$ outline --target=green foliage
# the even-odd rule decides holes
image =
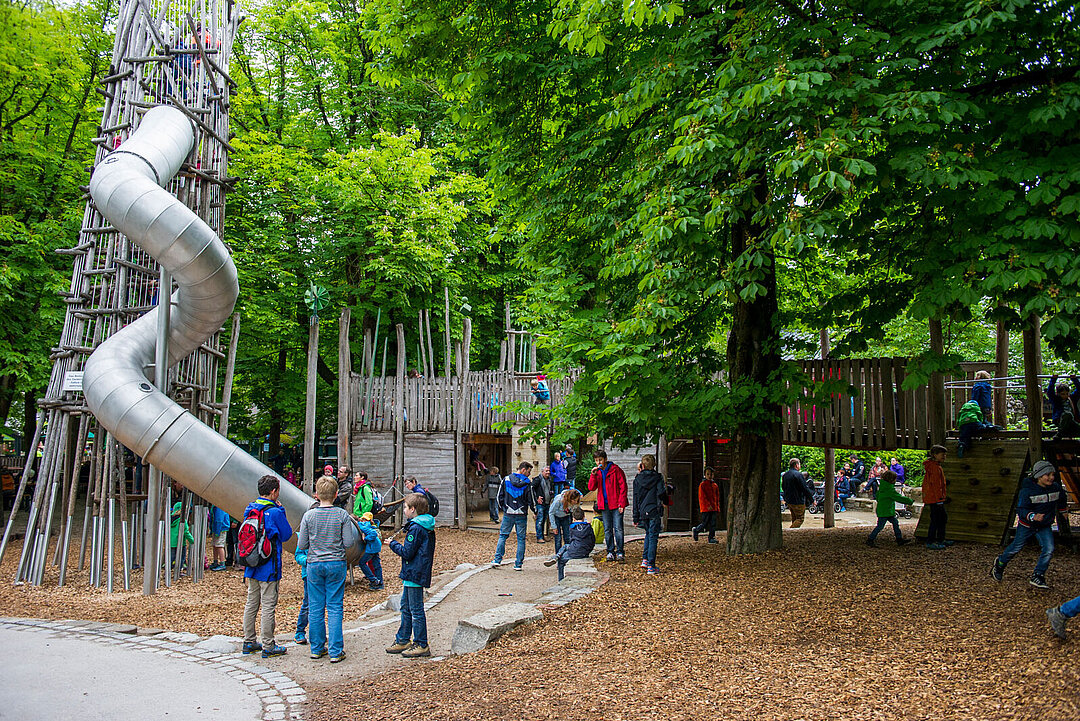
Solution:
[[[838,470],[848,463],[851,455],[856,455],[862,460],[868,469],[872,466],[876,458],[880,457],[888,466],[893,458],[897,458],[906,470],[905,483],[910,486],[921,486],[924,473],[922,465],[927,456],[926,451],[916,450],[896,449],[888,451],[869,451],[837,448],[835,452],[835,469]],[[787,468],[787,462],[792,458],[800,458],[802,471],[809,472],[814,481],[820,482],[825,476],[825,448],[794,446],[783,446],[782,452],[783,468]]]

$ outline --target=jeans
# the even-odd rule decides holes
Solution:
[[[841,504],[841,511],[846,511],[846,499],[850,498],[850,494],[845,494],[841,493],[838,497]]]
[[[982,431],[995,428],[994,424],[983,422],[972,422],[960,426],[958,444],[968,451],[972,446],[972,438],[976,436],[981,436]]]
[[[512,529],[516,530],[517,538],[517,546],[515,567],[521,567],[524,561],[527,530],[527,514],[512,514],[506,513],[503,517],[494,559],[494,563],[501,563],[505,552],[506,541]]]
[[[310,618],[310,627],[309,640],[313,654],[327,650],[327,632],[329,632],[329,653],[332,658],[343,655],[343,633],[342,629],[344,588],[347,574],[346,564],[343,560],[329,562],[308,562],[307,567],[307,588],[309,596]]]
[[[605,534],[605,543],[608,554],[614,553],[618,555],[623,555],[624,541],[623,513],[616,509],[604,509],[601,511]]]
[[[1080,595],[1060,605],[1060,610],[1063,615],[1068,618],[1072,618],[1080,614]]]
[[[399,629],[395,638],[396,643],[403,644],[408,642],[410,638],[419,646],[428,646],[426,617],[424,607],[423,588],[410,586],[405,586],[400,600],[401,618]]]
[[[374,586],[383,586],[383,578],[380,555],[377,553],[374,554],[366,553],[361,556],[358,563],[361,571],[370,584]],[[372,567],[369,568],[369,562]]]
[[[707,511],[701,513],[701,523],[696,527],[692,529],[698,533],[708,530],[709,534],[709,539],[715,538],[716,527],[717,523],[717,512],[713,511]]]
[[[902,535],[897,517],[895,515],[888,517],[878,517],[876,526],[870,535],[869,540],[871,541],[875,540],[878,535],[887,523],[891,523],[894,531],[895,537],[898,541],[902,539]]]
[[[536,509],[535,526],[536,536],[538,541],[544,538],[548,528],[549,520],[548,516],[549,504],[537,504]]]
[[[499,522],[499,509],[497,499],[489,499],[489,516],[492,522]]]
[[[275,645],[274,636],[276,624],[275,619],[275,614],[278,597],[278,589],[279,581],[271,581],[261,582],[251,578],[246,579],[248,591],[243,620],[244,643],[253,643],[257,640],[255,626],[256,615],[260,615],[261,620],[259,640],[266,649]]]
[[[659,535],[661,527],[662,518],[659,515],[645,520],[643,524],[645,535],[643,553],[643,559],[647,562],[649,566],[655,566]]]
[[[1033,572],[1038,575],[1044,575],[1048,569],[1054,550],[1054,544],[1052,528],[1048,526],[1043,528],[1035,529],[1018,523],[1014,539],[998,558],[997,563],[1001,566],[1005,566],[1024,546],[1033,535],[1041,546],[1041,552]]]
[[[557,533],[555,536],[555,551],[557,554],[561,547],[569,542],[569,531],[571,523],[571,516],[560,516],[556,515],[555,520]]]
[[[947,514],[945,510],[944,503],[935,503],[929,505],[930,517],[929,527],[927,533],[927,543],[942,543],[945,539],[945,528],[947,520]]]
[[[309,593],[306,578],[303,579],[304,587],[304,594],[297,621],[296,636],[298,638],[302,637],[305,633],[308,625],[309,617]]]

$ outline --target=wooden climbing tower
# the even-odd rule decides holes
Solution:
[[[15,507],[32,484],[32,503],[16,580],[42,584],[47,565],[59,566],[58,584],[65,582],[73,534],[79,537],[78,566],[89,563],[91,584],[112,587],[119,574],[125,589],[130,587],[129,569],[137,562],[145,520],[139,499],[144,498],[147,474],[133,457],[95,423],[80,394],[81,371],[88,356],[100,342],[171,295],[171,288],[161,294],[158,264],[103,219],[88,196],[82,226],[74,247],[58,251],[71,257],[73,266],[63,333],[52,353],[53,367],[45,398],[40,400],[36,437],[46,433],[36,479],[24,472]],[[232,179],[228,177],[230,79],[227,68],[241,8],[231,0],[120,0],[111,67],[97,91],[104,101],[94,164],[98,165],[135,130],[146,110],[162,104],[177,107],[192,120],[196,139],[191,157],[167,187],[221,236],[224,223],[224,199]],[[227,358],[216,335],[169,373],[169,393],[204,422],[226,429],[228,388],[219,396],[221,364]],[[190,512],[200,502],[185,492],[180,513],[191,520],[195,539],[206,538],[200,526],[206,514]],[[81,474],[88,483],[85,512],[79,530],[74,515]],[[202,570],[202,548],[198,539],[189,565],[196,580]],[[163,552],[165,583],[177,576]],[[0,553],[5,552],[12,528],[9,520]],[[142,488],[127,486],[133,479],[142,479]],[[236,317],[230,347],[235,350]]]

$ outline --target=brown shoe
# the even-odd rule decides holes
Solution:
[[[395,642],[394,644],[386,648],[386,652],[391,654],[395,654],[402,653],[411,647],[413,645],[409,642],[400,643]]]
[[[421,646],[414,643],[410,648],[402,653],[402,657],[407,658],[429,657],[431,655],[429,646]]]

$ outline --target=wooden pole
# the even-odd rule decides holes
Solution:
[[[397,362],[394,393],[394,413],[393,417],[394,441],[394,477],[400,477],[404,475],[404,437],[406,420],[404,411],[406,362],[405,345],[405,333],[403,325],[399,323],[396,327],[397,339]]]
[[[350,339],[351,317],[351,308],[344,308],[341,313],[339,321],[338,362],[337,456],[339,466],[344,464],[351,468],[350,447],[349,437],[351,425],[352,410],[354,406],[350,393],[352,369]]]
[[[444,291],[444,369],[445,377],[449,379],[451,376],[451,337],[450,328],[451,316],[450,309],[449,288],[445,286]]]
[[[235,366],[240,327],[240,313],[234,313],[228,353],[226,364],[226,370],[223,389],[222,406],[222,411],[219,421],[219,433],[227,438],[229,422],[229,415],[235,371]]]
[[[425,352],[423,311],[421,309],[418,313],[418,346],[417,367],[416,369],[419,374],[427,374],[428,372]]]
[[[307,379],[305,413],[305,429],[303,459],[304,466],[302,474],[304,491],[309,495],[313,495],[314,487],[315,466],[317,461],[315,430],[315,420],[317,365],[319,333],[319,318],[315,315],[311,315],[309,322],[309,332],[307,366]]]
[[[824,461],[825,467],[824,478],[826,499],[824,517],[824,528],[831,528],[835,526],[835,517],[834,506],[830,499],[835,498],[835,448],[829,447],[824,450]],[[822,360],[827,359],[830,352],[830,338],[828,328],[823,328],[820,332],[820,347]]]
[[[1041,322],[1037,316],[1032,316],[1023,331],[1024,366],[1029,452],[1032,463],[1042,459],[1042,411],[1043,407],[1042,392],[1038,376],[1041,370]]]
[[[946,430],[944,376],[940,373],[933,373],[930,378],[929,395],[929,422],[931,433],[931,442],[935,444],[944,443]],[[940,318],[930,318],[929,323],[929,330],[931,351],[939,356],[944,354],[942,323]]]
[[[427,353],[429,372],[429,377],[434,380],[437,375],[437,368],[434,356],[434,350],[432,338],[430,319],[431,314],[429,310],[425,310],[424,313],[426,335],[428,348]]]
[[[466,461],[467,452],[463,445],[463,434],[467,425],[471,401],[466,396],[467,383],[466,378],[469,373],[469,359],[471,347],[471,318],[465,317],[463,323],[463,334],[462,349],[459,356],[462,365],[458,380],[458,387],[454,429],[457,464],[456,492],[457,526],[464,531],[467,527],[467,482],[468,472]]]
[[[517,368],[516,359],[516,340],[512,332],[510,303],[508,301],[505,305],[505,329],[507,336],[507,368],[511,373],[516,372]]]
[[[669,466],[668,443],[665,436],[661,435],[657,445],[657,470],[663,477],[665,482],[669,482]],[[667,531],[669,510],[667,506],[663,506],[663,511],[662,526],[664,531]],[[570,487],[573,488],[573,480],[569,478],[570,482]]]
[[[996,363],[995,374],[996,378],[1003,378],[1009,375],[1008,365],[1009,349],[1009,333],[1004,320],[998,320],[996,327],[996,354],[995,359]],[[993,407],[993,423],[1003,427],[1007,427],[1007,389],[1003,387],[994,390]]]

